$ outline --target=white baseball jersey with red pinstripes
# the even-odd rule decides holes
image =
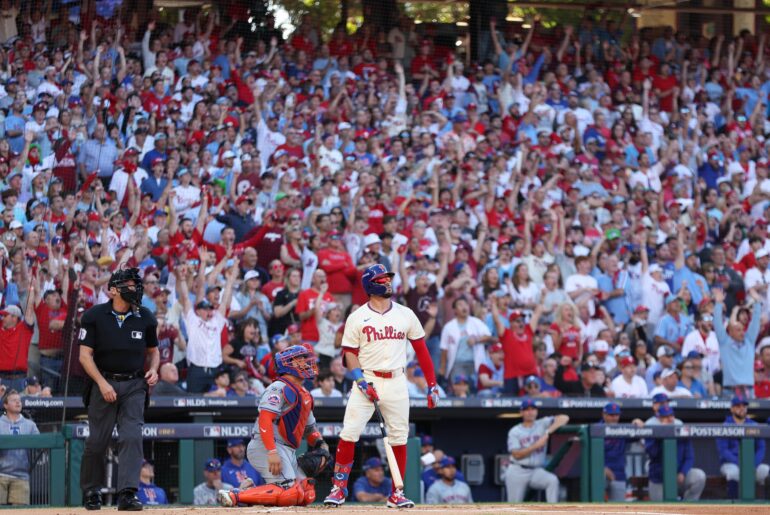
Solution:
[[[347,319],[342,342],[343,347],[358,349],[358,356],[362,369],[366,371],[387,371],[405,368],[407,361],[407,346],[410,345],[409,340],[416,340],[425,337],[425,332],[417,317],[411,309],[395,302],[391,302],[391,307],[383,313],[377,312],[367,303],[355,310]]]

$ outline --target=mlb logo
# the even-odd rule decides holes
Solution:
[[[217,437],[221,436],[221,430],[220,426],[204,426],[204,436],[207,437]]]
[[[131,334],[131,338],[134,339],[142,339],[143,334],[142,331],[132,331]]]

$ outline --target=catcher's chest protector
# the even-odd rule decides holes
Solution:
[[[237,498],[239,503],[250,505],[281,506],[304,506],[313,503],[316,496],[314,486],[314,481],[310,479],[303,479],[294,483],[294,485],[286,489],[276,484],[263,485],[250,488],[239,492]]]
[[[286,381],[281,381],[284,385],[283,393],[286,401],[289,405],[289,408],[283,412],[278,420],[278,427],[281,437],[294,449],[298,448],[302,441],[307,421],[314,404],[312,396],[302,387],[294,385]]]

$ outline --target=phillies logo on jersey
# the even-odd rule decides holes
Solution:
[[[392,326],[386,326],[381,330],[377,330],[374,326],[363,326],[362,332],[367,338],[367,342],[386,340],[403,340],[406,336],[404,332],[398,331]]]

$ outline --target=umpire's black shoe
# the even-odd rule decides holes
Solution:
[[[84,499],[84,505],[85,509],[91,511],[96,510],[100,510],[102,505],[102,500],[100,492],[96,491],[90,491],[85,494]]]
[[[141,501],[137,498],[134,490],[130,489],[122,490],[118,495],[118,500],[117,507],[118,511],[142,511],[143,507]]]

